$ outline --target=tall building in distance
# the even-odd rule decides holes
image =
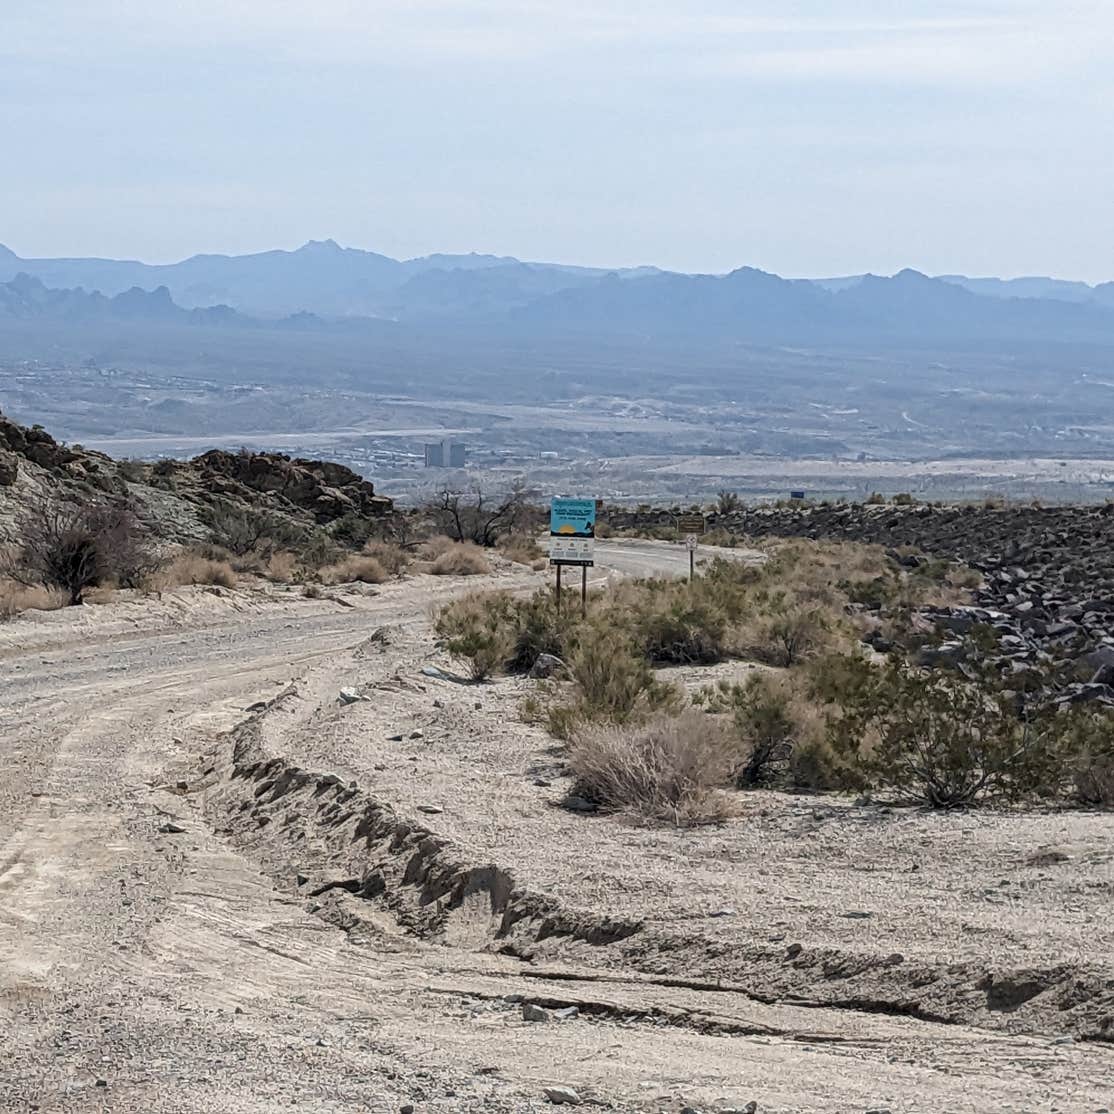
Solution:
[[[427,443],[424,447],[425,468],[464,468],[466,463],[466,446],[462,443],[446,440],[435,443]]]

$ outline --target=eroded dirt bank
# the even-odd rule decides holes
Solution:
[[[453,586],[405,583],[344,601],[240,600],[235,615],[190,615],[160,630],[85,629],[71,651],[38,629],[7,628],[0,674],[0,1010],[0,1109],[74,1111],[471,1110],[550,1110],[544,1088],[562,1085],[614,1109],[809,1111],[1098,1110],[1111,1104],[1111,1047],[1100,1038],[1109,1008],[1109,821],[1084,814],[940,819],[770,794],[728,828],[680,834],[560,811],[561,759],[541,733],[515,721],[521,681],[474,688],[428,677],[427,606]],[[953,969],[963,996],[914,987],[894,973]],[[549,1010],[577,1007],[576,1018],[524,1021],[523,1002]],[[894,1012],[864,1012],[866,987],[896,996]],[[974,985],[984,971],[1012,972],[1001,989]],[[342,706],[337,691],[350,684],[369,699]]]

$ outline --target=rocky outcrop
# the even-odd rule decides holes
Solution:
[[[40,427],[26,427],[0,415],[0,541],[13,540],[29,496],[53,496],[70,501],[97,499],[128,503],[152,534],[166,542],[191,542],[209,539],[208,523],[214,511],[264,512],[271,518],[284,519],[303,533],[349,516],[376,518],[391,512],[392,500],[376,494],[373,484],[345,466],[333,462],[294,458],[278,453],[210,451],[190,461],[163,460],[152,464],[116,461],[104,454],[61,443]]]
[[[318,524],[327,524],[347,514],[376,517],[391,511],[392,500],[376,494],[372,484],[347,467],[333,462],[294,458],[281,454],[213,450],[181,466],[196,472],[198,480],[209,490],[250,503],[257,494],[275,496],[290,506],[310,513]]]

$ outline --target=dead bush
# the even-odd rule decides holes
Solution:
[[[377,560],[391,577],[401,577],[411,561],[410,555],[401,545],[386,541],[373,539],[365,544],[363,548],[364,554]]]
[[[539,546],[535,537],[523,534],[515,534],[502,537],[497,545],[503,555],[513,562],[531,567],[544,567],[548,560],[546,553]]]
[[[269,580],[282,583],[290,583],[297,579],[301,568],[299,560],[295,554],[288,551],[276,551],[268,559],[264,569],[264,574]]]
[[[381,584],[389,579],[389,574],[377,558],[367,555],[351,555],[334,564],[319,569],[319,577],[323,583],[332,585],[346,583],[359,582],[369,584]]]
[[[452,656],[467,661],[473,681],[484,681],[503,667],[510,656],[514,645],[514,625],[508,616],[509,602],[507,596],[498,592],[479,592],[459,597],[440,609],[435,618],[434,629],[445,648]]]
[[[68,593],[60,590],[34,586],[30,587],[9,581],[0,583],[0,621],[11,620],[23,612],[31,610],[45,611],[58,609],[67,605],[69,601]]]
[[[464,576],[488,574],[492,570],[481,550],[471,543],[453,543],[431,562],[429,571],[434,575],[442,576],[447,575]]]
[[[712,717],[689,711],[678,716],[660,716],[640,725],[589,725],[577,732],[570,744],[569,769],[576,781],[573,792],[608,809],[630,813],[643,818],[685,826],[721,822],[736,812],[735,804],[722,788],[730,783],[735,761],[735,744],[726,725]]]
[[[505,494],[492,495],[477,487],[469,491],[454,491],[446,486],[422,507],[426,517],[436,523],[439,531],[458,543],[470,542],[481,547],[494,546],[504,535],[524,532],[528,525],[541,523],[538,511],[530,505],[528,494],[520,484]]]
[[[107,504],[76,504],[45,500],[27,507],[20,522],[18,544],[4,571],[9,578],[27,587],[39,586],[66,592],[71,604],[81,604],[86,592],[99,585],[112,584],[124,587],[136,587],[159,563],[149,548],[146,532],[129,508]]]
[[[237,586],[238,578],[230,562],[210,557],[203,553],[187,551],[179,554],[148,578],[144,586],[149,591],[164,591],[178,586],[195,585],[209,585],[233,588]]]

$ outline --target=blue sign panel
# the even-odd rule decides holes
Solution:
[[[595,533],[596,513],[596,501],[592,499],[554,498],[551,503],[551,512],[550,531],[552,536],[574,538],[593,538]]]

